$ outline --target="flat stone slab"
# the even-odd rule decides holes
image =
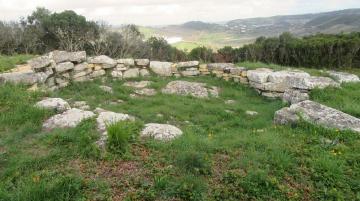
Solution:
[[[360,80],[358,76],[357,75],[344,72],[331,71],[327,71],[331,77],[335,79],[337,82],[342,83],[356,82],[360,82]]]
[[[294,82],[292,87],[295,88],[300,89],[311,90],[316,88],[323,89],[327,87],[338,87],[341,85],[330,78],[326,77],[318,77],[312,76],[310,77],[303,78],[300,82]]]
[[[168,124],[164,124],[148,123],[150,124],[146,124],[144,129],[142,130],[140,135],[143,137],[151,137],[157,140],[166,141],[168,141],[176,138],[182,135],[183,133],[180,129],[174,126]]]
[[[209,96],[218,97],[218,95],[219,91],[217,87],[207,87],[205,83],[201,83],[184,81],[173,81],[169,83],[168,83],[166,87],[162,90],[162,93],[167,94],[174,94],[186,96],[189,95],[200,98],[208,98]]]
[[[22,83],[28,85],[32,85],[38,82],[43,82],[49,76],[45,73],[41,72],[42,73],[38,73],[27,71],[23,72],[16,72],[4,73],[0,74],[0,84],[3,83],[8,83],[6,82],[17,84]]]
[[[317,125],[323,126],[327,128],[330,128],[342,130],[352,130],[350,131],[360,132],[360,119],[357,118],[345,113],[335,109],[326,106],[309,100],[305,101],[291,105],[289,109],[286,109],[287,115],[293,118],[293,115],[299,114],[304,120]],[[289,118],[284,115],[283,119],[284,123]]]
[[[141,81],[137,82],[136,81],[132,82],[128,82],[124,83],[124,86],[135,88],[138,88],[139,89],[148,87],[152,82],[150,81]]]
[[[67,110],[71,109],[69,103],[64,100],[60,98],[47,98],[43,100],[36,103],[35,106],[36,107],[44,109],[47,109],[56,111],[57,113],[61,113]]]
[[[90,111],[86,111],[74,108],[68,110],[61,114],[58,114],[45,121],[43,125],[43,128],[47,130],[51,130],[57,128],[71,128],[75,127],[82,121],[86,119],[94,117],[95,115],[94,113]]]

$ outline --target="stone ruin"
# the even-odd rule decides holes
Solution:
[[[42,88],[48,90],[56,90],[67,86],[71,83],[89,81],[106,76],[116,79],[126,79],[152,76],[150,75],[169,77],[188,77],[212,75],[225,80],[248,85],[256,90],[260,95],[270,98],[280,98],[291,105],[276,112],[274,118],[275,124],[293,124],[300,121],[300,117],[309,122],[331,128],[360,132],[360,119],[349,115],[342,112],[308,100],[310,91],[315,88],[340,87],[341,83],[360,81],[358,76],[342,72],[328,71],[329,77],[320,77],[312,76],[304,71],[292,70],[275,71],[267,68],[261,68],[249,70],[244,67],[238,67],[231,63],[220,63],[202,64],[198,61],[193,61],[174,63],[170,62],[152,61],[148,59],[134,59],[130,58],[120,59],[113,59],[105,55],[88,57],[84,51],[77,52],[53,51],[46,55],[35,58],[29,61],[27,67],[0,74],[0,83],[10,82],[27,84],[32,89]],[[52,129],[56,127],[74,127],[83,119],[98,115],[99,130],[102,134],[99,145],[104,145],[106,137],[105,123],[129,119],[135,120],[126,114],[119,114],[99,109],[95,113],[75,108],[70,108],[68,104],[62,100],[51,99],[40,102],[35,106],[51,109],[57,108],[57,112],[62,112],[47,120],[44,124],[44,129]],[[161,91],[166,94],[189,95],[201,98],[218,97],[219,89],[215,87],[207,87],[202,83],[182,81],[172,81]],[[169,125],[149,124],[143,132],[143,135],[168,140],[181,135],[181,131]],[[145,87],[150,84],[145,81],[135,83],[128,82],[126,85],[138,88],[140,94],[153,95],[157,92]]]

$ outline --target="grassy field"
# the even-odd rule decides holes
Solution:
[[[15,65],[24,64],[30,59],[34,56],[30,55],[20,55],[8,56],[4,56],[0,55],[0,73],[11,69],[15,67]]]
[[[184,79],[190,81],[199,81],[221,88],[220,97],[207,99],[159,94],[153,97],[131,98],[132,89],[122,86],[123,81],[99,81],[72,85],[60,91],[50,93],[28,92],[24,86],[0,85],[0,201],[96,200],[360,200],[360,138],[358,134],[320,128],[304,123],[295,127],[281,126],[274,126],[272,122],[275,111],[285,106],[281,101],[265,99],[248,87],[208,77]],[[116,112],[122,112],[133,115],[138,119],[136,126],[119,125],[111,130],[123,133],[132,132],[133,139],[117,153],[115,146],[105,152],[98,149],[95,144],[98,136],[95,119],[91,119],[72,129],[60,129],[49,132],[41,130],[42,122],[54,113],[34,108],[33,104],[44,96],[59,97],[73,101],[86,100],[92,109],[99,107]],[[324,91],[314,91],[310,97],[323,103],[343,110],[360,117],[359,84],[349,84],[340,89],[328,89]],[[145,123],[169,123],[177,126],[184,131],[184,135],[168,144],[148,139],[139,139],[137,130]],[[151,87],[159,90],[174,78],[155,78],[149,78],[153,83]],[[103,84],[110,86],[115,90],[113,94],[105,93],[98,86]],[[244,113],[248,110],[260,112],[257,116],[249,116]],[[225,104],[225,100],[236,100],[234,104]],[[120,99],[125,102],[115,104]]]

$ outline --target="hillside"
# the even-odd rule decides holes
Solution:
[[[292,15],[278,16],[257,18],[239,19],[234,20],[223,23],[209,23],[197,21],[193,21],[178,25],[172,25],[160,27],[150,27],[142,28],[147,30],[146,35],[164,36],[166,38],[170,38],[174,37],[181,38],[181,42],[174,43],[174,45],[183,49],[190,49],[199,45],[203,45],[215,48],[219,48],[226,45],[237,46],[241,46],[245,44],[250,43],[260,36],[277,36],[284,32],[290,32],[298,36],[308,35],[318,33],[334,33],[360,31],[360,9],[348,9],[337,11],[312,14]]]

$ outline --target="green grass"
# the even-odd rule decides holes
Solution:
[[[15,66],[20,64],[24,64],[30,59],[34,57],[31,55],[22,55],[8,56],[4,56],[0,55],[0,73],[11,69],[15,67]]]
[[[261,97],[252,89],[247,86],[237,84],[210,77],[181,78],[190,81],[203,82],[221,89],[219,98],[200,99],[188,96],[167,95],[159,93],[153,97],[130,98],[133,89],[122,86],[123,82],[109,80],[74,84],[60,91],[45,94],[27,92],[25,87],[9,85],[0,86],[0,200],[111,200],[111,198],[121,200],[355,200],[360,199],[360,135],[353,133],[325,129],[304,123],[293,127],[272,125],[274,112],[285,106],[280,100],[271,100]],[[177,126],[184,132],[182,136],[168,143],[161,142],[151,139],[132,138],[126,146],[128,154],[124,157],[119,153],[104,153],[94,145],[99,136],[94,119],[87,120],[74,129],[59,129],[49,132],[41,130],[41,123],[53,113],[33,108],[33,104],[43,96],[60,97],[73,101],[86,100],[93,110],[98,106],[108,110],[130,114],[145,123],[167,123]],[[326,89],[323,94],[315,90],[311,96],[316,99],[331,104],[353,105],[342,109],[354,114],[358,111],[359,101],[350,101],[358,96],[355,92],[359,85],[344,85],[342,89]],[[152,87],[159,91],[173,78],[151,77]],[[126,133],[126,136],[138,134],[138,126],[116,126],[115,133]],[[115,90],[113,94],[105,93],[98,87],[101,83],[110,86]],[[257,111],[260,115],[254,116],[245,115],[247,110]],[[236,104],[228,105],[223,102],[230,99],[235,100]],[[120,98],[124,103],[113,104]]]
[[[340,110],[344,112],[352,115],[356,117],[360,118],[360,83],[349,83],[347,84],[342,84],[342,88],[341,89],[335,88],[326,88],[325,90],[317,89],[313,90],[310,95],[311,95],[311,99],[315,101]]]

